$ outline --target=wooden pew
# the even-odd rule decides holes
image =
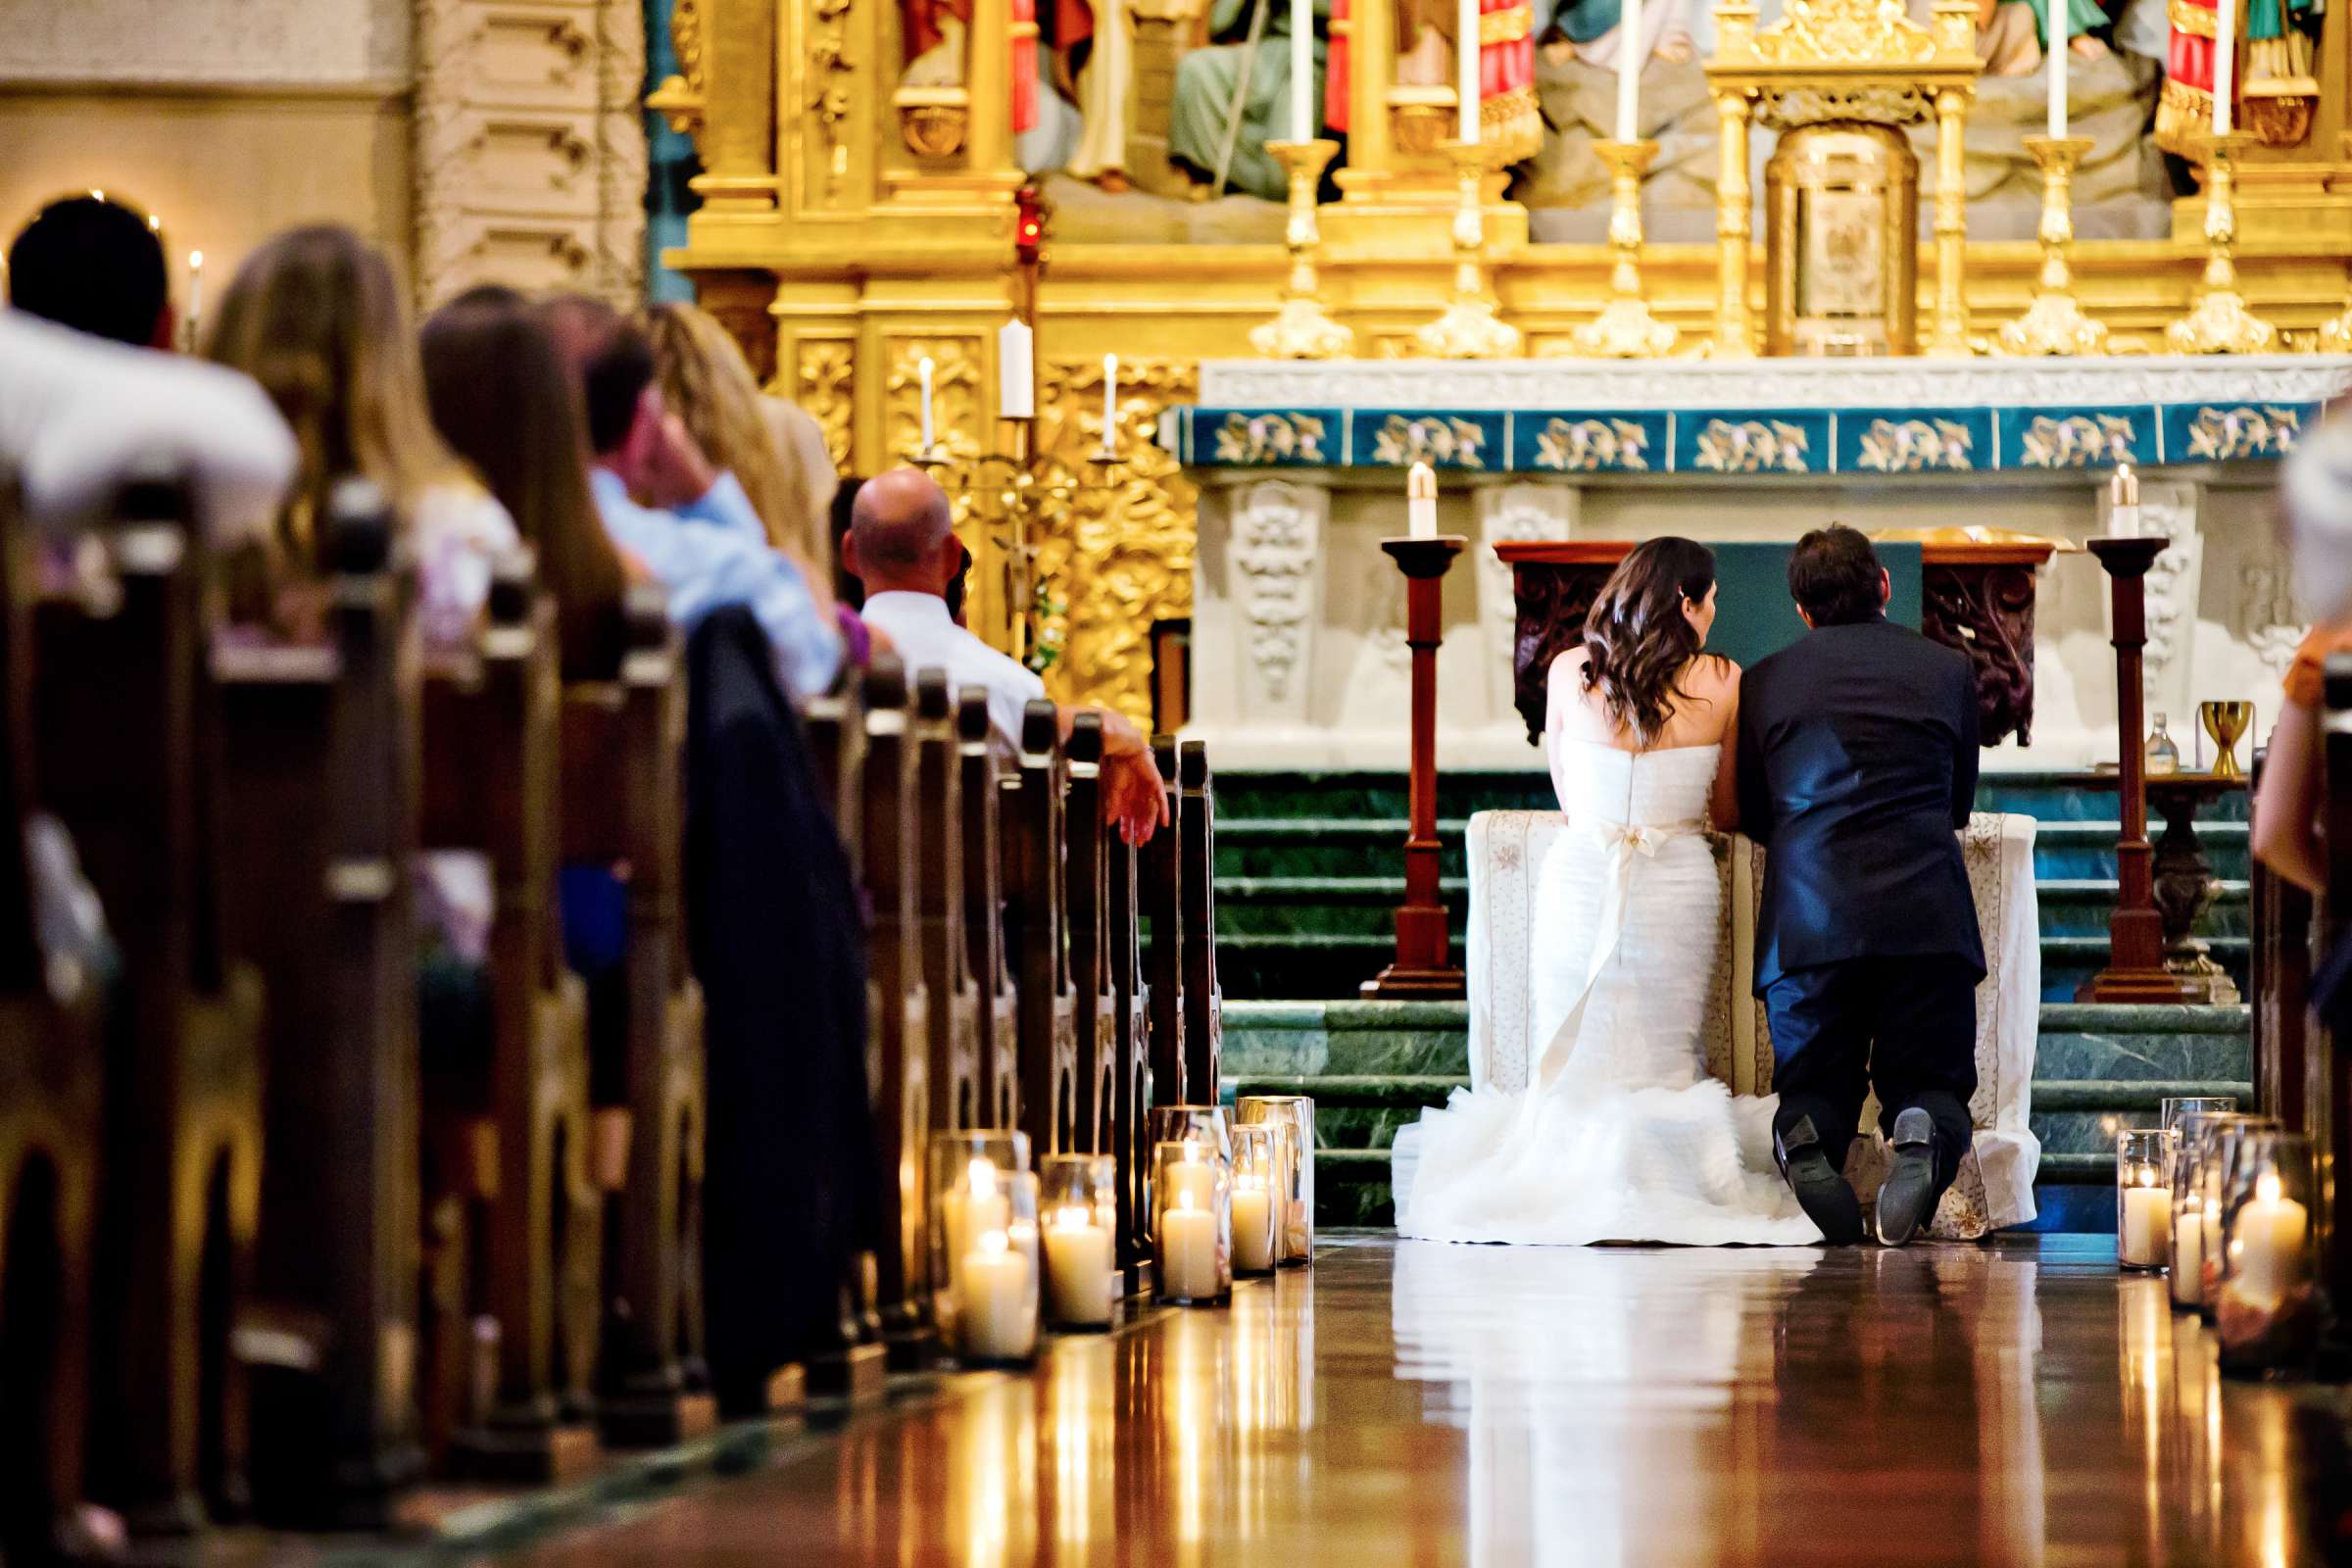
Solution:
[[[701,1209],[705,1148],[704,1004],[687,965],[682,902],[682,771],[686,698],[682,649],[659,588],[633,593],[627,607],[627,641],[617,681],[573,683],[564,690],[562,722],[563,852],[564,861],[624,869],[627,921],[621,989],[620,1070],[592,1072],[611,1086],[598,1104],[599,1118],[624,1129],[626,1163],[608,1199],[607,1266],[596,1407],[601,1435],[614,1445],[664,1446],[711,1428],[717,1419],[703,1361]]]
[[[1144,974],[1141,943],[1142,890],[1138,851],[1114,833],[1110,835],[1106,875],[1107,947],[1114,1009],[1114,1055],[1117,1075],[1112,1115],[1112,1151],[1117,1159],[1118,1255],[1124,1285],[1130,1295],[1149,1295],[1150,1252],[1145,1196],[1149,1156],[1147,1112],[1152,1101],[1149,1019],[1152,1001]]]
[[[1015,967],[1018,1002],[1018,1125],[1030,1138],[1033,1154],[1077,1150],[1077,1004],[1066,947],[1061,869],[1064,858],[1064,769],[1054,705],[1038,699],[1026,706],[1018,765],[1004,781],[1004,942]]]
[[[31,637],[28,571],[13,478],[0,472],[0,720],[7,749],[0,767],[0,1386],[18,1392],[0,1406],[0,1557],[26,1562],[44,1560],[70,1532],[82,1493],[89,1394],[89,1318],[97,1223],[104,1065],[102,980],[88,954],[44,946],[35,917],[33,876],[25,840],[34,760],[30,723]]]
[[[226,907],[234,949],[253,957],[266,985],[266,1141],[256,1302],[272,1331],[259,1336],[252,1373],[255,1495],[264,1518],[307,1527],[384,1528],[401,1491],[423,1473],[413,1374],[418,1326],[419,1096],[412,863],[416,848],[420,696],[402,582],[389,564],[395,518],[378,488],[358,480],[337,490],[328,526],[333,598],[325,643],[295,646],[222,637],[211,649],[222,725]]]
[[[1149,929],[1144,960],[1150,1006],[1150,1072],[1152,1105],[1188,1103],[1184,1032],[1187,1013],[1183,939],[1185,905],[1183,872],[1186,820],[1175,738],[1163,735],[1153,739],[1155,762],[1163,782],[1169,821],[1140,853],[1141,908]]]
[[[916,899],[916,752],[904,670],[895,658],[881,657],[867,670],[864,686],[865,736],[858,836],[862,878],[873,908],[868,981],[875,995],[872,1093],[882,1178],[880,1242],[875,1292],[892,1365],[916,1366],[929,1357],[934,1332],[929,1313],[927,1220],[923,1194],[927,1183],[930,1114],[928,996],[925,988]]]
[[[127,1026],[110,1027],[93,1370],[92,1491],[139,1531],[190,1530],[205,1522],[204,1501],[231,1513],[244,1504],[246,1383],[230,1345],[248,1282],[259,1210],[262,1155],[261,980],[226,948],[220,908],[218,722],[205,658],[200,551],[188,490],[175,474],[159,473],[125,484],[107,540],[122,592],[111,615],[54,603],[39,612],[34,707],[39,799],[71,831],[121,949]]]
[[[1068,933],[1067,947],[1076,1023],[1075,1131],[1080,1152],[1110,1153],[1116,1149],[1115,1112],[1119,1080],[1115,1016],[1117,1001],[1110,974],[1110,939],[1107,922],[1107,865],[1109,842],[1115,837],[1103,823],[1102,732],[1100,714],[1086,710],[1075,714],[1067,748],[1067,790],[1064,812],[1063,906]]]
[[[459,1439],[460,1458],[472,1473],[506,1480],[551,1480],[575,1474],[594,1461],[598,1445],[587,1416],[599,1329],[601,1203],[590,1180],[589,1086],[583,987],[564,966],[556,900],[561,829],[561,702],[553,603],[535,593],[525,560],[502,565],[476,654],[433,661],[425,681],[422,843],[430,849],[471,850],[488,857],[495,895],[485,976],[490,1024],[486,1057],[476,1042],[424,1040],[427,1128],[444,1176],[460,1177],[476,1217],[474,1305],[498,1325],[496,1392],[485,1418]]]
[[[2311,971],[2314,903],[2309,893],[2256,859],[2251,866],[2250,915],[2252,1045],[2257,1107],[2291,1130],[2304,1131],[2308,1067],[2307,1001]],[[2253,783],[2258,794],[2266,762],[2265,752],[2255,752]]]
[[[969,966],[980,985],[980,1114],[974,1125],[1004,1129],[1016,1126],[1018,1096],[1018,1001],[1004,946],[1003,882],[1004,866],[1000,814],[1004,757],[991,720],[985,691],[969,688],[960,694],[957,716],[961,785],[963,887]]]
[[[928,1000],[930,1125],[936,1129],[983,1128],[980,1072],[982,996],[970,966],[965,918],[961,748],[952,691],[943,670],[927,669],[917,673],[914,724],[917,768],[914,894],[922,970]]]
[[[1185,1015],[1185,1093],[1199,1103],[1216,1103],[1220,1092],[1221,990],[1216,973],[1213,879],[1214,864],[1212,781],[1204,742],[1185,741],[1179,752],[1179,783],[1184,799],[1180,846],[1183,902],[1182,957]]]

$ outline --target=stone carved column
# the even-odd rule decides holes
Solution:
[[[1240,650],[1242,707],[1250,724],[1303,725],[1308,717],[1315,628],[1322,596],[1322,541],[1330,506],[1329,491],[1319,486],[1270,479],[1246,483],[1231,494],[1228,595],[1238,614],[1245,645]]]
[[[2198,529],[2204,486],[2192,481],[2143,481],[2140,498],[2143,532],[2169,538],[2172,544],[2150,568],[2145,579],[2147,641],[2143,657],[2143,692],[2149,714],[2164,713],[2175,742],[2189,754],[2195,725],[2194,655],[2197,606],[2205,543]]]
[[[1473,492],[1482,655],[1489,687],[1487,708],[1491,725],[1518,737],[1524,732],[1514,709],[1514,658],[1516,638],[1516,602],[1512,569],[1495,555],[1494,546],[1506,541],[1566,541],[1574,536],[1581,505],[1581,489],[1570,484],[1504,482],[1478,485]]]

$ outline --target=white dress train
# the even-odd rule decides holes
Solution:
[[[1624,1243],[1809,1245],[1822,1239],[1776,1171],[1770,1152],[1775,1097],[1737,1098],[1704,1071],[1700,1027],[1721,943],[1721,883],[1704,822],[1720,748],[1713,745],[1634,753],[1592,741],[1555,740],[1554,776],[1569,822],[1538,873],[1537,1017],[1561,1020],[1530,1071],[1527,1088],[1459,1090],[1397,1136],[1397,1169],[1410,1175],[1397,1206],[1399,1234],[1423,1240],[1555,1245]]]

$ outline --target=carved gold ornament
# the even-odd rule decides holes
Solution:
[[[1215,434],[1216,459],[1220,464],[1260,465],[1273,462],[1323,463],[1327,458],[1320,445],[1326,433],[1324,420],[1303,414],[1274,414],[1248,416],[1233,412]]]
[[[1782,18],[1758,30],[1753,39],[1753,58],[1767,65],[1848,64],[1889,66],[1932,63],[1938,51],[1931,30],[1909,20],[1903,0],[1793,0]]]
[[[852,470],[855,343],[847,339],[804,339],[796,344],[792,399],[817,422],[836,469],[845,472]]]
[[[680,134],[696,135],[702,126],[706,108],[707,86],[702,0],[674,0],[670,24],[672,46],[680,71],[669,76],[646,99],[647,107],[663,114],[671,129]]]
[[[1574,421],[1553,417],[1538,435],[1536,462],[1539,467],[1575,473],[1610,469],[1647,471],[1646,431],[1640,423],[1628,420],[1592,418]]]
[[[1405,467],[1420,462],[1472,468],[1484,467],[1481,452],[1485,434],[1477,423],[1454,417],[1395,415],[1390,415],[1374,437],[1373,460],[1379,464]]]
[[[2292,451],[2300,432],[2300,412],[2289,408],[2241,406],[2230,409],[2200,408],[2188,428],[2191,456],[2217,461],[2261,456],[2281,457]]]
[[[1808,437],[1803,427],[1782,421],[1710,419],[1698,437],[1695,466],[1701,470],[1732,473],[1776,472],[1804,473],[1810,471],[1807,461]]]
[[[2131,420],[2121,416],[2082,414],[2060,417],[2037,416],[2024,433],[2022,463],[2026,466],[2049,468],[2074,468],[2132,461]]]
[[[1883,472],[1937,471],[1968,471],[1972,469],[1972,433],[1963,423],[1947,420],[1875,418],[1861,440],[1858,466],[1864,469]]]

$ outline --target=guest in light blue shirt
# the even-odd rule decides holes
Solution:
[[[548,307],[548,322],[581,371],[592,462],[589,482],[604,524],[615,544],[641,561],[667,592],[671,620],[689,629],[714,609],[740,604],[754,612],[774,648],[785,686],[798,698],[828,690],[844,666],[845,646],[834,618],[818,607],[797,565],[769,546],[762,523],[733,474],[716,470],[661,397],[651,348],[638,330],[599,302],[568,298]]]

